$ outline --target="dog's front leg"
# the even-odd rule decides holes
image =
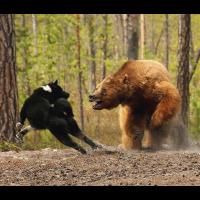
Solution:
[[[26,127],[21,130],[16,134],[16,138],[21,142],[23,141],[23,137],[25,136],[25,133],[26,135],[29,131],[34,130],[36,129],[34,128],[33,127],[29,125],[29,126]]]
[[[16,131],[19,132],[20,132],[23,127],[23,124],[21,122],[17,122],[16,125]]]

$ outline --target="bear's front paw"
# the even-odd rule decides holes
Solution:
[[[152,128],[158,128],[162,125],[163,121],[163,114],[161,112],[157,111],[152,115],[151,121],[150,124],[151,129]]]

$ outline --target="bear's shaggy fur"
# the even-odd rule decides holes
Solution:
[[[106,109],[112,109],[120,104],[119,119],[122,132],[122,142],[121,146],[127,149],[141,149],[143,134],[145,130],[146,147],[151,148],[158,148],[161,143],[161,138],[163,138],[165,134],[157,130],[160,130],[176,118],[180,108],[181,102],[181,98],[177,89],[170,81],[169,74],[165,67],[158,62],[149,60],[130,60],[125,63],[116,73],[106,78],[98,85],[93,94],[89,96],[89,100],[95,103],[92,108],[97,110]]]

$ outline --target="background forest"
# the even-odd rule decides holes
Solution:
[[[88,100],[88,95],[105,76],[116,71],[128,58],[139,59],[150,59],[159,61],[167,67],[170,73],[173,83],[177,86],[177,76],[181,73],[178,67],[180,63],[179,56],[179,43],[181,36],[179,31],[180,21],[180,16],[177,14],[78,14],[60,14],[56,15],[42,14],[15,14],[13,20],[14,20],[16,41],[16,57],[18,92],[19,107],[20,109],[24,101],[32,92],[36,88],[53,80],[58,79],[61,86],[71,94],[70,99],[77,120],[80,125],[88,135],[102,143],[110,145],[118,145],[120,142],[120,133],[118,121],[118,108],[111,111],[94,111]],[[190,136],[198,140],[200,136],[200,90],[199,86],[200,78],[200,69],[198,65],[200,42],[200,15],[191,14],[191,22],[189,46],[189,63],[190,76],[188,79],[188,84],[190,88],[190,93],[186,95],[186,99],[190,99],[189,104],[189,122],[188,124]],[[53,147],[59,148],[64,147],[47,131],[36,131],[27,135],[23,147],[30,149]]]

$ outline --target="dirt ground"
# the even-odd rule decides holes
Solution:
[[[195,150],[185,151],[161,151],[157,152],[121,151],[104,151],[100,150],[96,151],[91,151],[86,155],[82,155],[71,149],[58,150],[52,149],[46,149],[38,151],[23,151],[17,152],[9,151],[0,153],[0,185],[30,185],[34,186],[45,185],[79,185],[83,186],[92,185],[98,186],[99,185],[107,186],[112,185],[200,185],[200,151]]]

